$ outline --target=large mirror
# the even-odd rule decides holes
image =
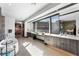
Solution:
[[[76,21],[75,20],[71,20],[69,21],[62,21],[60,22],[61,28],[61,32],[65,34],[76,35]]]
[[[42,32],[49,33],[49,24],[50,18],[47,18],[37,21],[37,32]]]

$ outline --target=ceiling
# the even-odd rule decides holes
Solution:
[[[0,3],[0,5],[2,9],[2,14],[3,16],[10,16],[10,17],[14,17],[15,19],[19,21],[24,21],[25,19],[28,19],[30,17],[34,16],[34,14],[37,14],[37,13],[40,14],[37,12],[42,11],[44,9],[44,11],[43,12],[51,8],[51,7],[53,7],[59,3],[52,3],[52,4],[51,3],[49,4],[49,3]],[[45,8],[48,8],[48,9],[45,10],[44,8],[45,7]],[[48,6],[49,5],[49,6]],[[47,7],[46,6],[47,6]],[[50,6],[50,7],[49,6]],[[48,7],[49,7],[49,8]],[[36,15],[35,15],[36,16]]]
[[[41,3],[34,4],[36,3],[1,3],[0,5],[2,8],[2,13],[4,16],[8,16],[15,17],[16,20],[23,20],[28,17],[34,13],[38,10],[45,6],[46,4],[47,3],[43,3],[39,4]]]
[[[2,10],[2,15],[4,16],[8,16],[13,17],[18,21],[22,21],[26,20],[30,18],[32,18],[40,14],[53,7],[59,4],[60,3],[0,3],[0,6]]]

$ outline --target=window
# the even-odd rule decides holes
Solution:
[[[34,31],[37,32],[42,32],[49,33],[58,34],[60,29],[59,20],[59,15],[54,15],[56,16],[53,16],[39,20],[33,23]]]
[[[59,22],[59,15],[54,15],[56,16],[52,16],[51,19],[51,30],[50,28],[51,33],[55,34],[59,34],[60,27]]]

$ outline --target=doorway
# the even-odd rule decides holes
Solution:
[[[24,23],[22,22],[16,22],[15,25],[15,36],[16,38],[23,37],[24,37]]]

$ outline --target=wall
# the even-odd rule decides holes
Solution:
[[[24,36],[26,37],[27,36],[27,32],[33,32],[33,23],[31,23],[25,22],[25,28],[24,26],[25,30]]]
[[[10,36],[15,37],[15,18],[10,16],[11,15],[6,14],[6,12],[8,12],[3,6],[1,9],[1,15],[5,17],[5,34],[9,34]],[[8,33],[9,28],[10,29],[12,29],[12,33]]]
[[[5,34],[9,34],[10,36],[15,37],[15,19],[13,17],[5,16]],[[12,29],[12,33],[8,33],[9,28],[10,29]]]
[[[26,20],[28,23],[29,21],[36,21],[36,20],[39,20],[39,19],[47,17],[48,13],[52,12],[53,11],[58,9],[69,4],[69,3],[63,3],[58,5],[59,5],[53,8],[51,8],[45,12],[43,12],[37,16],[36,16],[30,19]],[[46,15],[45,17],[44,15]],[[41,17],[41,18],[38,17]],[[39,19],[36,18],[39,18]],[[57,13],[58,13],[58,12]],[[43,17],[42,16],[43,16]]]
[[[50,15],[53,15],[57,13],[60,13],[60,16],[62,14],[68,13],[68,12],[75,11],[75,10],[79,10],[78,6],[79,7],[79,4],[76,4],[77,5],[72,6],[65,9],[56,12],[58,12],[52,13],[48,15],[48,13],[52,12],[53,11],[58,9],[69,4],[69,3],[63,3],[57,6],[48,10],[47,11],[40,14],[40,15],[36,16],[31,19],[30,19],[28,21],[35,21],[38,20],[37,18],[41,19],[41,18],[44,18],[47,17],[47,15],[50,16]],[[71,17],[73,17],[74,18],[73,14]],[[46,16],[44,16],[45,14]],[[46,14],[47,14],[47,15]],[[43,16],[43,17],[42,16]],[[64,18],[64,17],[63,17]],[[68,17],[69,18],[69,17]]]

